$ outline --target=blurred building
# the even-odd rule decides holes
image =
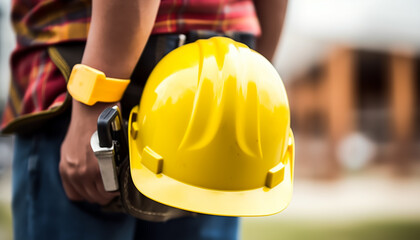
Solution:
[[[420,58],[413,52],[364,50],[348,47],[335,47],[321,60],[314,64],[306,71],[302,72],[289,82],[287,86],[292,114],[292,124],[300,144],[298,152],[300,164],[303,169],[303,175],[309,175],[315,177],[335,176],[341,172],[343,166],[352,166],[352,162],[361,162],[359,167],[378,164],[388,164],[401,173],[407,173],[412,165],[420,161],[420,125],[415,123],[420,122]],[[347,156],[340,156],[340,151],[346,151]],[[361,136],[355,139],[354,135]],[[366,150],[372,153],[365,154]]]
[[[286,85],[292,114],[292,124],[296,137],[296,175],[315,178],[335,177],[348,172],[357,173],[361,170],[406,173],[412,171],[420,173],[416,165],[420,166],[420,129],[419,125],[420,81],[420,14],[417,13],[420,8],[420,0],[385,1],[379,0],[317,0],[297,0],[289,2],[286,19],[286,23],[275,64]]]

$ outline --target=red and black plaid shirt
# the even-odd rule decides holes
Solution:
[[[47,46],[68,41],[86,41],[91,17],[91,0],[13,0],[12,7],[12,20],[17,39],[17,46],[11,57],[12,78],[8,102],[5,109],[0,129],[4,132],[12,132],[25,125],[22,120],[29,120],[33,115],[47,114],[61,107],[66,98],[66,81],[57,67],[52,61],[47,51]],[[162,0],[152,34],[169,33],[185,33],[191,30],[209,30],[217,32],[244,32],[259,35],[260,29],[254,8],[252,0]]]

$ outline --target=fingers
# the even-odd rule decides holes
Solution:
[[[63,155],[60,161],[59,168],[60,175],[62,179],[63,189],[70,200],[75,201],[87,201],[91,203],[97,203],[104,206],[119,194],[110,193],[105,190],[102,181],[97,160],[93,153],[89,152],[83,156],[87,157],[82,161],[79,159],[74,160]]]
[[[71,178],[66,174],[62,174],[63,187],[68,198],[73,201],[87,201],[91,203],[97,203],[101,205],[105,205],[111,201],[114,197],[118,196],[118,193],[112,193],[108,192],[104,189],[101,177],[99,176],[93,179],[87,179],[83,177],[75,177]]]
[[[105,205],[110,202],[113,198],[117,196],[115,193],[110,193],[106,191],[103,185],[102,179],[99,172],[96,172],[96,176],[92,179],[88,181],[79,182],[79,187],[83,189],[84,191],[84,196],[86,200],[92,203],[97,203],[101,205]]]
[[[96,124],[98,116],[106,106],[104,105],[97,105],[93,108],[80,104],[75,103],[72,106],[72,115],[68,131],[64,140],[61,146],[61,155],[59,167],[60,177],[61,175],[64,190],[69,199],[75,201],[86,201],[103,205],[108,203],[117,194],[105,192],[103,185],[97,160],[90,146],[90,140],[93,133],[96,129]]]
[[[62,176],[62,182],[65,193],[70,200],[75,201],[80,201],[84,200],[84,199],[83,195],[78,192],[69,182],[67,178]]]
[[[86,184],[83,186],[86,194],[86,198],[89,202],[93,203],[97,203],[101,205],[105,205],[106,203],[110,201],[110,199],[107,199],[104,194],[104,193],[99,192],[97,188],[96,187],[96,183],[94,182],[88,182],[90,183]]]
[[[95,202],[100,204],[101,205],[105,205],[110,202],[113,198],[117,196],[119,194],[112,193],[105,190],[100,172],[99,168],[98,161],[92,152],[91,156],[94,160],[94,164],[88,168],[92,170],[92,172],[90,175],[92,178],[92,182],[91,180],[90,184],[85,185],[85,188],[87,193],[94,201]]]

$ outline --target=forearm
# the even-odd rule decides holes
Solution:
[[[286,10],[288,0],[254,0],[256,10],[262,31],[262,35],[257,39],[257,51],[263,55],[269,60],[272,61],[278,44],[283,26]]]
[[[122,78],[129,78],[141,54],[149,36],[155,20],[160,1],[156,0],[93,0],[92,13],[92,18],[86,48],[83,57],[82,63],[102,71],[109,77]]]
[[[129,79],[147,41],[154,23],[160,1],[156,0],[93,0],[91,24],[82,63],[104,72],[109,77]],[[90,139],[96,128],[96,121],[102,110],[114,103],[107,103],[99,102],[91,106],[86,105],[73,99],[71,119],[68,131],[61,147],[61,155],[59,169],[63,187],[70,200],[80,201],[84,200],[105,205],[116,195],[105,191],[100,175],[97,161],[90,147]]]

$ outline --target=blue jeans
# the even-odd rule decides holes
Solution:
[[[74,239],[79,240],[87,239],[91,240],[134,239],[238,239],[238,218],[202,215],[177,219],[162,223],[157,223],[138,220],[128,215],[102,212],[100,206],[84,202],[72,202],[65,195],[58,170],[60,155],[60,147],[66,133],[68,122],[68,116],[61,116],[33,134],[24,136],[18,135],[15,141],[13,168],[13,200],[12,204],[13,212],[14,236],[16,240],[29,240],[33,239],[46,240]]]

